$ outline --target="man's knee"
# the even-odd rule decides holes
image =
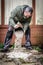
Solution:
[[[10,31],[14,29],[12,26],[9,26],[8,30]]]
[[[11,38],[12,37],[13,31],[8,31],[7,33],[7,37]]]
[[[30,29],[29,28],[25,31],[25,35],[29,35],[30,37]]]
[[[7,37],[12,38],[13,32],[13,28],[10,26],[8,29],[7,33]]]

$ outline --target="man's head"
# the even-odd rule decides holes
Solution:
[[[33,10],[31,6],[30,8],[29,6],[25,8],[24,11],[24,16],[27,18],[32,17]]]

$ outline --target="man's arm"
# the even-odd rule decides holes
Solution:
[[[19,22],[19,24],[16,23],[20,21],[19,20],[17,16],[19,12],[20,14],[21,8],[20,10],[20,6],[17,6],[11,13],[11,15],[9,19],[9,25],[14,26],[12,27],[16,27],[16,28],[21,26],[22,28],[22,26]],[[16,24],[17,24],[17,25],[16,26]]]
[[[28,24],[30,24],[31,20],[31,17],[27,19]]]
[[[16,24],[14,19],[15,19],[17,12],[17,8],[15,8],[11,13],[11,15],[9,19],[9,25],[13,26],[14,28],[15,24]]]

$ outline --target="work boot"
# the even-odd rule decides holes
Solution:
[[[7,49],[3,49],[1,50],[0,51],[0,52],[4,52],[5,53],[11,51]]]

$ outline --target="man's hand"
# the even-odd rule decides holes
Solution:
[[[18,28],[19,27],[23,28],[23,27],[21,23],[17,23],[14,27],[14,28]]]

